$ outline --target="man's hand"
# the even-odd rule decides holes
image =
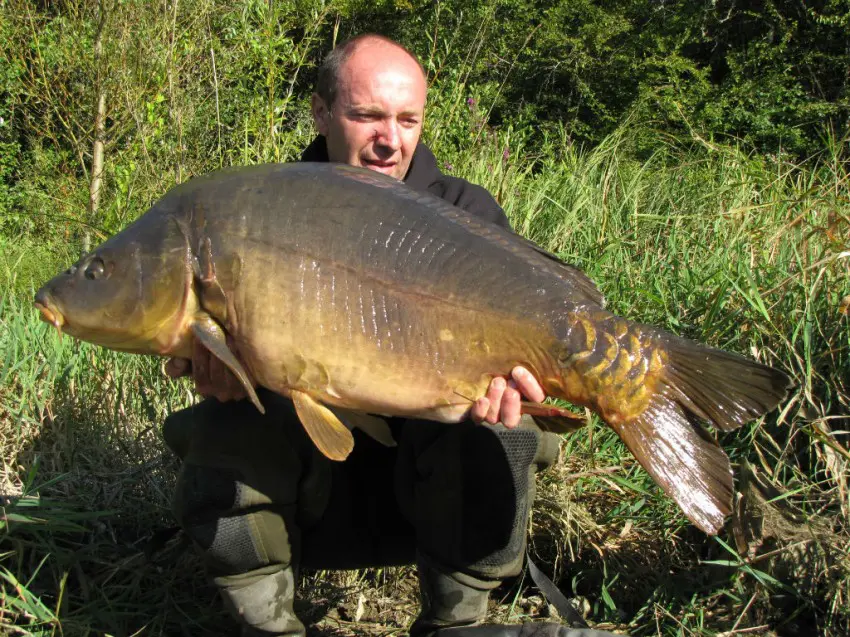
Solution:
[[[166,363],[165,370],[168,376],[175,378],[191,374],[194,380],[197,392],[204,397],[214,397],[223,402],[244,399],[247,395],[245,389],[233,373],[217,358],[213,356],[196,338],[193,345],[192,359],[172,358]],[[228,347],[235,352],[231,339],[228,336]],[[253,377],[251,382],[256,386]]]
[[[471,409],[470,416],[474,422],[480,424],[485,421],[491,424],[500,422],[509,428],[514,428],[519,424],[521,415],[520,410],[523,396],[534,402],[542,402],[545,398],[545,394],[542,388],[532,374],[525,368],[518,366],[511,371],[511,379],[507,381],[500,377],[494,377],[489,386],[486,396],[476,400]]]

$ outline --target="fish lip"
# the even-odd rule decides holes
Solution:
[[[61,312],[50,301],[46,294],[39,293],[34,303],[35,307],[39,310],[41,320],[51,324],[55,327],[60,335],[62,334],[62,328],[65,324],[65,319]]]

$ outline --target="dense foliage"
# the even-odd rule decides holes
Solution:
[[[755,3],[616,0],[608,2],[511,0],[259,1],[231,3],[214,0],[151,3],[138,0],[77,0],[61,3],[2,0],[0,27],[0,230],[76,235],[89,223],[97,229],[114,230],[170,184],[221,165],[292,158],[311,135],[307,104],[318,62],[333,43],[364,31],[379,31],[403,41],[424,60],[432,85],[429,137],[452,162],[493,126],[522,131],[531,147],[545,157],[549,138],[595,144],[625,123],[645,133],[631,135],[637,153],[651,153],[665,134],[709,140],[728,135],[748,141],[757,149],[803,156],[817,153],[827,135],[843,137],[850,121],[850,1],[832,0],[810,3],[775,0]],[[89,219],[89,195],[77,187],[91,175],[94,137],[105,142],[105,187],[122,195]],[[104,96],[104,131],[95,130],[96,104]]]

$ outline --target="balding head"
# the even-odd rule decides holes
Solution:
[[[418,68],[424,80],[426,76],[425,71],[417,57],[404,46],[382,35],[371,33],[367,33],[352,38],[334,48],[325,58],[319,69],[316,87],[316,92],[325,102],[329,108],[333,107],[338,91],[338,86],[343,67],[358,49],[365,48],[365,54],[376,53],[387,53],[392,56],[405,57],[412,61]]]
[[[404,47],[382,36],[368,34],[354,39],[336,48],[328,57],[320,70],[317,89],[312,98],[312,111],[317,130],[326,137],[329,160],[364,167],[401,179],[405,177],[421,134],[427,87],[425,74],[417,59]]]

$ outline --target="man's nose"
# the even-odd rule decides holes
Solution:
[[[399,127],[397,122],[394,119],[384,120],[378,134],[377,139],[378,143],[395,151],[399,149],[401,144]]]

